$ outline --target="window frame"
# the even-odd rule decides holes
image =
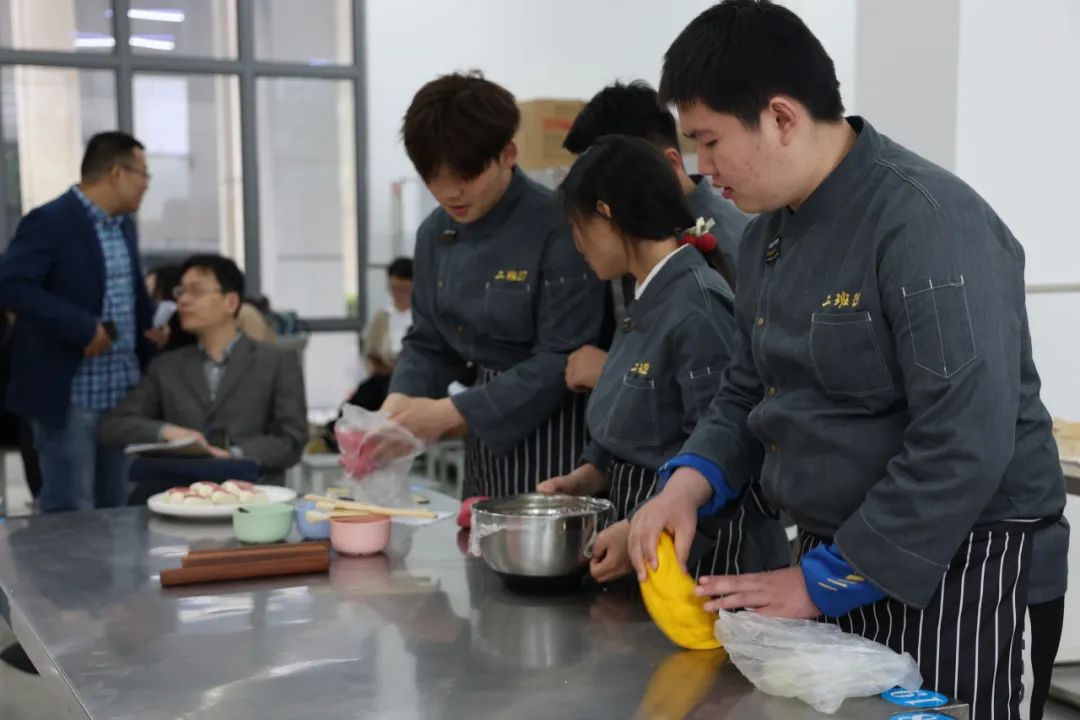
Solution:
[[[237,57],[231,58],[153,55],[133,53],[130,44],[130,0],[112,0],[112,27],[115,43],[112,53],[86,53],[40,50],[28,50],[0,47],[0,66],[18,65],[113,71],[115,77],[117,117],[120,131],[133,132],[133,77],[140,72],[192,75],[236,75],[239,81],[241,168],[244,179],[242,194],[243,237],[246,284],[252,295],[262,292],[262,250],[260,240],[260,209],[256,104],[257,78],[292,78],[345,80],[352,83],[356,186],[357,316],[300,317],[307,331],[314,332],[338,332],[362,329],[366,315],[368,248],[365,240],[368,215],[366,154],[367,138],[366,60],[363,44],[365,22],[363,0],[351,0],[353,48],[352,63],[330,65],[258,60],[255,53],[255,0],[236,0]],[[4,245],[10,241],[19,218],[9,218],[5,202],[0,202],[0,229],[4,234]],[[7,170],[4,154],[0,152],[0,198],[7,198]],[[4,141],[0,125],[0,147]]]

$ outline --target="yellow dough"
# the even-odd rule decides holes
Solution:
[[[696,583],[683,569],[677,559],[672,538],[666,533],[662,533],[658,542],[657,553],[658,569],[647,568],[648,578],[641,585],[641,593],[648,612],[657,625],[672,642],[681,647],[694,650],[706,650],[722,647],[715,636],[714,625],[717,617],[704,609],[704,599],[694,595]]]

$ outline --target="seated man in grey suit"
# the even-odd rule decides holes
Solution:
[[[104,419],[100,433],[104,444],[122,445],[194,438],[216,458],[253,460],[269,482],[281,482],[284,470],[298,462],[308,438],[305,396],[301,369],[297,353],[250,340],[237,330],[236,318],[244,295],[244,276],[233,261],[218,255],[196,255],[185,262],[175,294],[182,328],[196,336],[198,342],[157,357],[134,390]]]

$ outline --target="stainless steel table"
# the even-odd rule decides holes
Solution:
[[[335,558],[329,575],[251,581],[163,590],[156,579],[160,569],[175,566],[187,548],[230,544],[229,524],[190,524],[155,517],[140,508],[11,519],[0,527],[0,610],[41,672],[68,701],[71,717],[153,720],[224,718],[447,718],[585,718],[676,717],[810,719],[825,718],[798,701],[769,697],[755,691],[730,663],[706,679],[695,704],[691,671],[680,665],[679,652],[654,628],[631,591],[538,596],[514,595],[479,561],[464,556],[465,539],[451,519],[418,528],[395,524],[388,554],[365,558]],[[875,697],[847,702],[834,719],[886,719],[902,710]],[[455,509],[452,499],[428,491],[435,509]],[[948,715],[963,720],[968,712],[955,708]]]

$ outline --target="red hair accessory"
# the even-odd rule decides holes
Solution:
[[[681,244],[687,244],[692,245],[701,252],[707,255],[713,253],[717,247],[717,239],[710,231],[715,222],[714,218],[707,221],[703,218],[698,218],[694,227],[688,229],[682,232],[680,240]]]

